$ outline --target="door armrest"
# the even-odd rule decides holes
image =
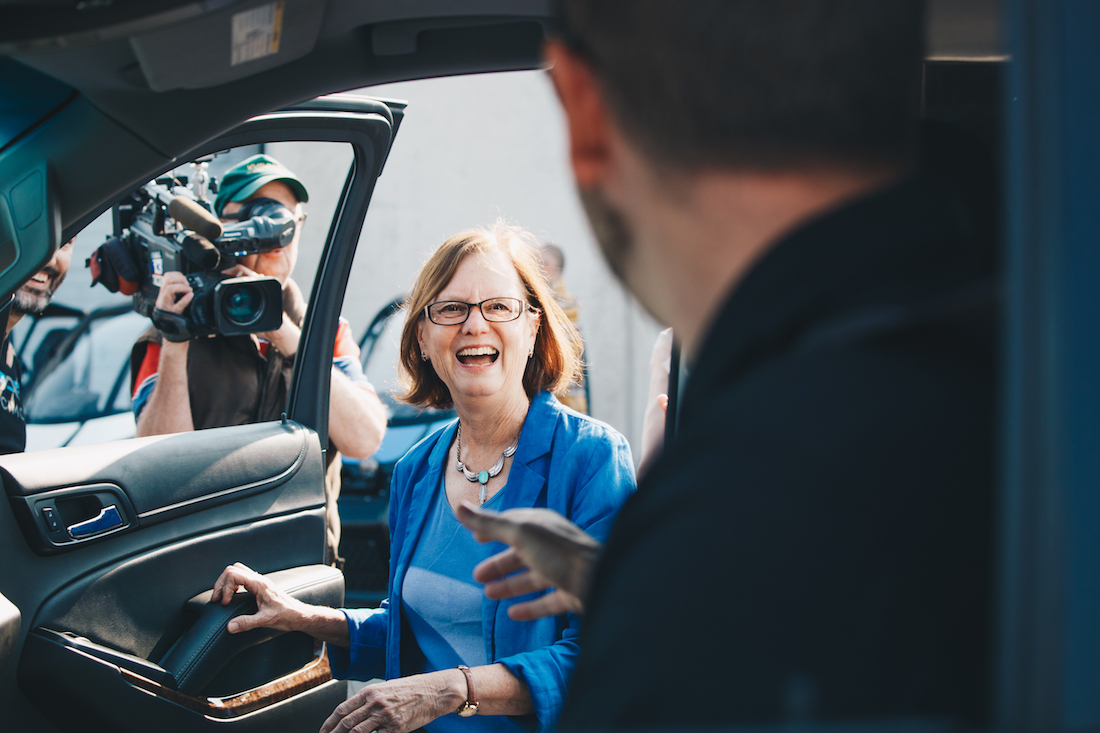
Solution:
[[[198,595],[187,602],[188,609],[198,611],[196,621],[168,651],[159,664],[174,678],[178,691],[191,695],[198,694],[233,657],[248,648],[270,640],[285,632],[261,628],[231,635],[227,629],[228,622],[237,616],[254,614],[258,609],[253,595],[244,591],[237,592],[229,604],[211,603],[212,590]],[[296,599],[310,604],[337,607],[343,604],[344,578],[340,570],[324,565],[310,565],[270,573],[265,576],[281,590]]]

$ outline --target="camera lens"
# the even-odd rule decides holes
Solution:
[[[239,327],[246,327],[258,321],[264,313],[265,307],[263,294],[259,288],[252,284],[239,284],[222,297],[222,309],[224,317],[232,324]]]

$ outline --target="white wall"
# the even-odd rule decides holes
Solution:
[[[601,259],[576,196],[567,163],[564,123],[550,84],[543,72],[518,72],[398,83],[360,90],[362,94],[408,101],[407,113],[371,202],[343,312],[359,333],[382,304],[405,292],[421,262],[452,233],[503,218],[561,246],[566,254],[565,282],[581,303],[580,324],[586,343],[593,414],[623,432],[637,451],[647,384],[649,352],[658,328],[615,281]],[[331,176],[317,175],[328,164],[314,154],[295,155],[290,146],[269,145],[268,150],[304,179],[323,180],[338,193],[347,164],[331,166]],[[320,212],[310,209],[311,236],[323,236]]]

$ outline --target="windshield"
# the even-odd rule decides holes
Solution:
[[[118,344],[131,344],[148,326],[148,320],[131,311],[117,316],[97,319],[81,334],[72,347],[71,353],[52,371],[42,377],[27,401],[26,408],[28,423],[49,423],[87,420],[96,417],[123,412],[130,409],[129,378],[129,350],[118,348]]]

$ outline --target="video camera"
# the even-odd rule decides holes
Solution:
[[[133,296],[134,310],[149,318],[168,341],[185,341],[196,337],[217,335],[230,336],[277,330],[282,322],[282,287],[277,279],[263,276],[231,277],[221,273],[237,263],[238,258],[285,247],[292,242],[297,224],[293,213],[276,200],[263,198],[245,202],[237,215],[239,222],[223,224],[207,209],[208,205],[176,179],[162,179],[142,186],[117,205],[114,212],[115,233],[85,262],[92,272],[93,284],[99,282],[112,291]],[[179,315],[154,306],[166,272],[178,271],[186,277],[195,295],[187,309]]]

